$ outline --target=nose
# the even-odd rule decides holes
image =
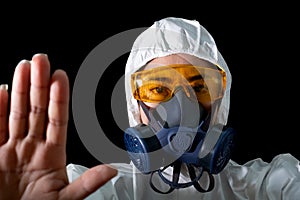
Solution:
[[[176,86],[174,89],[173,94],[175,94],[180,91],[184,91],[184,92],[188,98],[193,99],[196,101],[197,101],[197,97],[193,88],[188,84],[183,84]]]

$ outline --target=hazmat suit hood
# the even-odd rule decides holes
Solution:
[[[133,96],[131,91],[130,78],[131,74],[139,70],[154,58],[166,56],[173,54],[184,54],[196,57],[218,66],[224,70],[226,74],[226,86],[223,97],[211,117],[210,127],[218,126],[218,127],[226,125],[229,112],[230,98],[231,75],[226,63],[218,50],[215,42],[213,38],[207,30],[195,20],[191,20],[173,17],[167,17],[156,22],[139,35],[134,42],[126,64],[125,73],[125,85],[129,125],[132,127],[141,123],[139,107],[137,101]],[[204,156],[211,150],[216,143],[217,139],[221,133],[220,128],[217,134],[214,130],[209,130],[206,139],[206,151],[202,151]],[[192,64],[194,61],[190,60]]]
[[[133,97],[130,84],[130,75],[137,71],[151,60],[158,57],[161,57],[179,53],[191,55],[207,61],[220,67],[226,72],[226,87],[222,101],[216,117],[215,123],[226,125],[229,111],[230,99],[231,75],[227,65],[217,48],[216,44],[213,38],[207,30],[195,20],[189,20],[181,18],[169,17],[161,20],[157,21],[150,27],[138,36],[134,43],[127,61],[125,71],[125,83],[127,107],[129,122],[129,126],[135,126],[140,123],[141,123],[139,110],[137,102]]]

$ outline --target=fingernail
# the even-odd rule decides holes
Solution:
[[[0,90],[6,90],[7,92],[8,88],[8,84],[1,84],[0,86]]]
[[[40,55],[44,55],[42,56],[48,57],[48,55],[43,53],[37,53],[32,56],[34,57],[39,56]]]
[[[25,59],[22,60],[18,63],[21,64],[29,63],[29,61]]]

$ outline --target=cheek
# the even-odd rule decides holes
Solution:
[[[149,121],[145,113],[141,107],[142,106],[139,106],[141,121],[142,123],[148,125]],[[145,105],[150,108],[154,108],[158,106],[158,103],[150,103],[144,102]]]
[[[141,122],[144,124],[148,125],[149,121],[147,117],[142,109],[140,109],[141,117]]]
[[[158,103],[154,103],[144,102],[144,103],[147,107],[154,108],[158,106],[159,104]]]

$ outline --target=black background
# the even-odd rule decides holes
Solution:
[[[2,6],[1,18],[0,55],[1,62],[0,69],[0,83],[9,83],[10,89],[14,68],[21,59],[30,59],[36,53],[47,53],[49,57],[53,71],[59,68],[64,69],[69,76],[72,94],[72,86],[77,74],[79,67],[90,51],[104,40],[113,35],[129,29],[150,26],[155,21],[167,16],[181,17],[198,20],[213,36],[221,53],[230,68],[232,76],[231,104],[228,124],[237,130],[238,139],[233,159],[242,164],[252,159],[261,158],[269,163],[275,155],[282,153],[290,153],[300,160],[300,153],[298,141],[299,109],[298,98],[299,88],[299,34],[298,30],[299,23],[297,12],[293,11],[294,6],[288,3],[267,5],[263,6],[257,3],[241,5],[204,5],[200,2],[196,4],[171,4],[164,6],[158,4],[140,5],[120,5],[116,1],[114,5],[80,5],[63,5],[59,4],[55,5],[44,2],[44,5],[40,4],[31,5],[27,4],[17,4],[10,7]],[[86,149],[79,139],[72,116],[72,110],[70,104],[70,118],[68,131],[67,152],[67,163],[81,164],[90,167],[100,163]],[[111,71],[115,77],[122,76],[126,60],[125,56],[118,60],[116,71]],[[105,123],[107,127],[111,126],[113,131],[119,131],[113,125],[113,119],[107,117]],[[97,106],[97,111],[110,115],[109,110]],[[100,90],[96,95],[97,100],[101,99]],[[110,137],[115,140],[121,132]]]

